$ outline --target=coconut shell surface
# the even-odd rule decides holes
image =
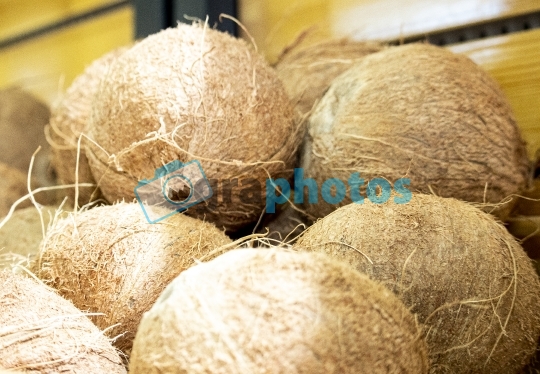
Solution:
[[[130,364],[130,374],[144,373],[253,373],[310,373],[427,373],[428,369],[426,349],[413,316],[388,290],[346,266],[321,255],[289,252],[277,249],[242,249],[228,252],[212,261],[194,267],[183,273],[169,285],[149,312],[145,314],[136,337]]]
[[[306,230],[295,245],[296,249],[322,252],[347,263],[353,268],[384,284],[404,302],[425,326],[425,336],[428,344],[433,373],[518,373],[535,353],[540,332],[540,283],[531,263],[520,246],[504,227],[487,214],[465,202],[428,195],[415,194],[409,204],[375,204],[367,202],[363,204],[350,204],[335,211]]]
[[[22,172],[27,175],[32,156],[37,149],[42,147],[35,157],[32,175],[40,185],[46,186],[55,184],[55,178],[50,167],[50,148],[47,143],[44,133],[44,129],[49,119],[50,111],[47,105],[20,87],[10,87],[0,91],[0,161]]]
[[[90,117],[92,104],[95,95],[99,93],[101,81],[106,75],[110,66],[116,59],[120,55],[127,50],[127,46],[114,50],[97,59],[85,69],[83,73],[75,79],[58,104],[52,108],[51,117],[47,131],[52,151],[51,163],[55,170],[60,184],[96,183],[91,173],[85,153],[84,146],[86,139],[83,135],[81,139],[81,146],[79,151],[79,139],[83,134],[87,135],[88,122]],[[95,187],[80,187],[78,201],[81,206],[100,197],[100,191]],[[73,200],[75,196],[75,189],[66,189],[68,195]],[[77,161],[78,163],[78,175],[77,172]]]
[[[148,37],[120,56],[110,70],[93,107],[90,130],[92,137],[103,149],[89,144],[87,154],[92,172],[107,200],[111,202],[123,199],[130,200],[135,197],[134,190],[140,180],[154,178],[156,169],[176,160],[185,163],[195,160],[199,161],[205,177],[213,190],[213,195],[188,210],[187,215],[199,217],[232,231],[256,221],[265,207],[264,190],[266,179],[292,173],[292,166],[302,134],[301,124],[294,121],[293,107],[277,75],[264,59],[243,41],[221,32],[196,25],[179,24],[178,28],[171,28]],[[192,180],[193,185],[203,177],[197,177]]]
[[[345,38],[324,41],[307,47],[300,46],[289,51],[282,57],[275,67],[279,77],[283,82],[286,90],[292,101],[303,115],[308,113],[314,105],[323,95],[335,78],[358,62],[364,57],[372,53],[378,52],[384,48],[381,44],[374,42],[358,42]]]
[[[71,303],[32,279],[0,270],[0,365],[6,369],[30,373],[50,374],[63,373],[90,374],[125,374],[126,371],[117,352],[94,324],[79,310]]]
[[[49,230],[42,244],[39,262],[34,270],[39,277],[82,310],[105,314],[91,317],[92,321],[103,330],[116,324],[120,324],[106,332],[111,337],[119,337],[114,344],[128,355],[139,323],[143,313],[151,307],[163,289],[181,272],[200,260],[208,260],[214,256],[211,252],[217,248],[231,243],[230,239],[213,225],[178,213],[157,224],[148,224],[139,205],[122,203],[111,206],[97,207],[62,220]]]
[[[468,58],[437,47],[424,44],[410,44],[384,50],[367,56],[359,63],[336,78],[309,118],[309,131],[303,151],[301,164],[307,177],[315,178],[320,185],[329,178],[337,178],[346,183],[353,172],[359,172],[366,182],[374,178],[382,177],[392,183],[401,178],[410,178],[410,190],[479,203],[496,204],[525,188],[529,167],[525,146],[508,102],[496,82]],[[323,217],[338,207],[322,201],[318,204],[307,204],[306,209],[316,217]],[[511,208],[510,202],[494,209],[492,205],[487,209],[503,220]],[[351,202],[350,191],[340,205],[345,205]]]

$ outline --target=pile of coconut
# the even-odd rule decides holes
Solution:
[[[497,83],[468,58],[428,44],[393,46],[342,39],[288,48],[273,68],[252,44],[197,23],[167,29],[135,43],[109,52],[89,65],[53,106],[44,132],[59,185],[53,203],[38,199],[33,174],[2,163],[0,217],[0,323],[0,371],[100,373],[299,373],[519,373],[534,361],[540,336],[540,281],[526,252],[503,225],[521,193],[530,188],[531,166],[511,107]],[[30,154],[27,169],[38,159]]]

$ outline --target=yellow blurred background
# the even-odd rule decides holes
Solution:
[[[418,38],[437,32],[450,30],[470,25],[533,13],[540,11],[540,0],[239,0],[240,18],[255,40],[258,47],[271,62],[275,62],[283,49],[303,33],[305,38],[303,43],[308,44],[329,37],[351,37],[357,40],[398,41],[403,39]],[[529,156],[533,159],[540,146],[540,29],[535,29],[446,46],[455,52],[466,54],[485,69],[499,82],[510,101],[528,146]]]
[[[50,104],[65,90],[76,76],[81,73],[88,64],[110,50],[118,46],[129,44],[133,38],[133,29],[134,11],[129,5],[107,14],[65,28],[0,50],[0,88],[11,85],[19,85],[35,94]],[[45,1],[25,0],[0,0],[0,41],[14,36],[81,13],[108,3],[114,3],[109,0],[49,0]]]
[[[302,33],[307,31],[306,43],[333,36],[349,36],[359,40],[393,41],[423,36],[435,32],[540,11],[540,0],[238,0],[239,17],[255,40],[259,49],[271,62],[275,62],[282,50]],[[10,47],[0,49],[0,88],[15,84],[22,86],[51,103],[91,61],[117,46],[129,44],[133,39],[134,8],[128,5],[112,12]],[[448,45],[453,51],[466,54],[483,67],[498,81],[509,98],[528,145],[531,158],[540,146],[540,29],[533,29],[461,43]],[[16,35],[112,2],[108,0],[0,0],[0,41]]]

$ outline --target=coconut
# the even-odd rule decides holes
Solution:
[[[172,373],[357,373],[428,373],[428,366],[425,342],[421,339],[415,319],[399,300],[382,286],[353,270],[323,255],[298,253],[277,249],[240,249],[229,252],[210,262],[193,267],[183,273],[167,287],[150,311],[145,313],[135,340],[129,370],[131,374]]]
[[[48,140],[52,148],[52,155],[51,162],[61,184],[90,183],[95,184],[83,147],[79,151],[79,138],[87,133],[88,121],[90,116],[92,101],[99,90],[102,79],[107,73],[111,64],[115,61],[117,57],[127,50],[126,46],[114,50],[97,59],[85,69],[83,73],[75,79],[62,98],[52,109],[50,121],[46,131],[49,136]],[[100,197],[98,188],[80,187],[78,200],[81,206]],[[73,201],[75,194],[75,190],[66,190]],[[81,145],[85,139],[84,135],[81,139]],[[78,175],[77,172],[77,161],[78,163]]]
[[[351,40],[347,38],[326,40],[307,47],[301,45],[288,50],[284,53],[275,67],[278,75],[283,82],[286,90],[293,102],[303,115],[308,113],[316,102],[321,98],[334,79],[348,69],[363,59],[366,55],[380,51],[384,48],[380,43],[372,42],[360,42]]]
[[[196,25],[179,24],[177,28],[170,28],[148,37],[120,56],[112,66],[93,105],[89,132],[100,148],[93,144],[88,144],[87,155],[92,172],[108,202],[135,198],[134,189],[141,179],[153,179],[156,170],[173,161],[187,162],[198,159],[200,166],[192,162],[181,170],[176,167],[166,173],[179,170],[189,176],[194,187],[187,187],[194,196],[198,194],[196,183],[206,178],[213,191],[213,195],[205,188],[201,198],[193,197],[198,201],[205,200],[204,204],[198,204],[188,210],[187,215],[203,218],[231,231],[258,220],[265,206],[264,189],[267,178],[291,174],[298,144],[302,135],[302,126],[294,121],[293,108],[277,75],[261,56],[247,46],[246,42],[219,31]],[[185,205],[193,205],[190,199]]]
[[[33,176],[38,184],[45,186],[53,185],[56,181],[49,162],[50,149],[44,136],[44,128],[48,121],[50,113],[48,106],[40,100],[19,87],[10,87],[0,91],[0,161],[27,174],[32,156],[37,149],[42,148],[36,155],[33,167]]]
[[[14,268],[15,271],[21,266],[28,266],[29,262],[35,259],[39,251],[40,244],[46,231],[51,224],[65,214],[59,207],[47,206],[38,208],[32,206],[23,209],[17,210],[8,218],[4,217],[0,222],[6,220],[0,228],[0,269],[5,268]]]
[[[128,354],[142,314],[150,308],[166,285],[184,270],[198,261],[211,259],[215,255],[212,251],[231,242],[229,238],[211,224],[180,214],[176,214],[157,224],[148,224],[139,205],[121,203],[116,205],[97,207],[59,221],[48,232],[42,243],[39,262],[33,270],[39,277],[82,310],[105,314],[91,317],[92,321],[102,330],[117,324],[107,332],[110,337],[119,336],[114,345]]]
[[[22,370],[34,373],[49,374],[64,372],[84,374],[127,373],[117,352],[97,327],[93,325],[86,315],[76,308],[72,304],[33,279],[23,277],[4,270],[0,272],[0,365],[6,369]]]
[[[374,204],[367,201],[362,204],[351,204],[341,208],[316,223],[304,232],[295,245],[297,249],[324,252],[347,263],[352,267],[383,283],[398,296],[425,325],[425,336],[429,347],[433,373],[517,373],[535,353],[540,331],[540,283],[531,262],[515,239],[490,215],[467,203],[453,199],[418,194],[407,204],[397,204],[392,201],[382,204]]]
[[[455,54],[445,49],[425,44],[410,44],[388,49],[368,56],[334,80],[332,84],[309,118],[309,131],[303,151],[301,164],[307,177],[314,178],[320,185],[330,178],[336,178],[346,182],[353,172],[358,172],[365,181],[381,177],[393,182],[403,177],[410,179],[411,190],[490,205],[489,210],[504,220],[512,204],[502,202],[525,187],[529,165],[525,147],[509,104],[496,82],[467,57]],[[305,205],[308,212],[317,217],[324,217],[337,207],[352,202],[349,192],[339,204],[320,203]],[[500,204],[496,209],[492,204]]]

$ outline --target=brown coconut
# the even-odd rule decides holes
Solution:
[[[49,162],[50,150],[44,134],[44,128],[49,119],[50,111],[47,105],[20,87],[10,87],[0,91],[0,161],[22,172],[27,175],[32,156],[37,149],[41,147],[35,158],[32,174],[38,184],[45,186],[53,185],[56,181]]]
[[[424,330],[429,349],[433,373],[476,373],[503,374],[518,373],[535,353],[540,331],[540,283],[531,263],[524,251],[504,227],[489,215],[465,202],[428,195],[415,194],[408,204],[396,204],[391,200],[384,204],[374,204],[367,201],[362,204],[351,204],[341,208],[316,223],[303,233],[295,245],[296,249],[324,252],[383,283],[398,296],[425,325]]]
[[[134,199],[134,189],[140,179],[153,179],[155,170],[174,160],[185,162],[198,159],[214,191],[212,197],[188,210],[187,214],[205,219],[233,231],[247,224],[256,222],[265,207],[264,189],[267,178],[291,174],[298,144],[302,135],[301,126],[293,120],[293,108],[277,75],[264,59],[243,41],[221,32],[198,25],[179,24],[178,28],[171,28],[148,37],[120,56],[111,68],[93,105],[90,130],[92,137],[102,148],[89,144],[87,154],[92,172],[103,194],[109,202]]]
[[[495,210],[492,204],[500,203],[525,187],[529,165],[525,147],[509,104],[496,82],[467,57],[455,54],[445,49],[425,44],[411,44],[388,49],[368,56],[336,79],[314,110],[310,118],[301,163],[307,177],[315,178],[320,186],[328,178],[338,178],[345,182],[354,171],[367,181],[381,176],[392,183],[402,177],[409,178],[411,190],[474,202],[490,204],[488,210],[504,220],[512,204],[502,204]],[[305,208],[316,217],[323,217],[338,207],[321,201],[317,205],[309,204]],[[340,205],[351,203],[349,192]]]
[[[67,215],[60,207],[47,206],[38,208],[32,206],[23,209],[17,210],[9,218],[5,217],[0,220],[2,222],[7,219],[0,228],[0,269],[5,268],[12,268],[17,272],[24,272],[19,266],[28,266],[31,261],[35,260],[39,250],[40,244],[49,226],[61,217]]]
[[[360,42],[345,38],[324,41],[307,47],[301,45],[287,51],[281,58],[275,67],[278,75],[283,82],[287,92],[293,102],[303,115],[308,113],[316,102],[321,98],[330,85],[334,78],[362,60],[364,56],[380,51],[385,47],[381,44],[374,42]]]
[[[129,369],[131,374],[184,373],[196,374],[261,373],[305,374],[326,373],[428,373],[426,347],[413,316],[394,295],[382,286],[346,266],[323,255],[290,252],[278,249],[241,249],[229,252],[210,262],[196,266],[184,272],[167,287],[150,311],[145,314],[135,340]]]
[[[52,149],[52,155],[51,162],[58,177],[59,183],[66,185],[80,183],[88,183],[95,184],[84,150],[84,143],[86,139],[83,135],[87,135],[88,122],[94,97],[99,92],[101,81],[108,71],[110,66],[116,59],[120,55],[127,50],[126,46],[114,50],[97,59],[85,69],[83,73],[75,79],[62,98],[52,109],[49,125],[46,131],[49,136],[48,140]],[[100,197],[99,189],[95,187],[79,187],[78,201],[81,206]],[[72,202],[75,197],[75,189],[65,189]],[[79,151],[79,139],[81,135],[81,148]],[[77,161],[78,163],[78,175],[77,172]]]
[[[156,224],[148,224],[139,205],[122,203],[116,205],[97,207],[60,221],[49,230],[42,244],[39,261],[34,271],[39,277],[82,310],[105,314],[90,318],[101,330],[117,325],[106,333],[111,337],[118,337],[114,344],[128,355],[142,314],[150,308],[167,284],[183,271],[198,261],[210,259],[217,254],[211,251],[232,242],[229,238],[211,224],[180,214],[174,215]]]
[[[35,280],[0,270],[0,365],[6,369],[42,374],[73,373],[81,374],[126,373],[118,353],[88,317],[69,302]]]

